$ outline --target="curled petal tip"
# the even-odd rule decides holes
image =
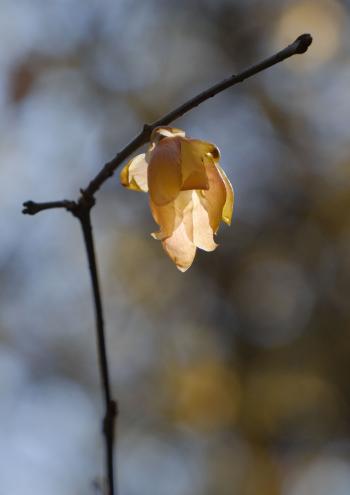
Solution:
[[[231,224],[231,217],[227,216],[228,215],[223,215],[222,219],[226,224],[230,226]]]
[[[132,158],[123,168],[120,173],[120,182],[122,186],[132,190],[139,191],[148,192],[148,183],[147,174],[148,164],[145,158],[145,154],[143,153]]]

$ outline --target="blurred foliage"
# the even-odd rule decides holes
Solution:
[[[89,281],[79,228],[64,212],[48,212],[33,219],[19,215],[21,201],[71,198],[143,125],[202,89],[283,47],[304,31],[311,32],[315,40],[309,51],[207,102],[175,123],[191,136],[215,142],[221,149],[222,163],[237,193],[233,226],[219,231],[219,247],[213,254],[200,253],[189,273],[180,274],[149,235],[154,229],[145,196],[125,191],[113,179],[98,193],[94,221],[106,317],[113,386],[121,407],[118,441],[120,493],[163,495],[211,494],[268,495],[347,495],[350,491],[350,305],[350,276],[349,21],[350,2],[338,0],[185,0],[174,2],[123,0],[51,0],[2,0],[0,64],[1,156],[0,339],[0,492],[16,495],[22,492],[60,494],[93,492],[93,477],[101,475],[100,397]]]

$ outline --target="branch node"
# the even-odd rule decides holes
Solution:
[[[79,199],[70,210],[73,215],[74,216],[79,219],[81,219],[88,213],[89,213],[92,208],[95,204],[96,202],[94,196],[85,190],[84,189],[80,189],[80,191],[81,195]]]
[[[80,189],[81,196],[79,200],[79,203],[84,204],[85,207],[91,209],[95,204],[95,200],[94,196],[87,191],[83,189]]]
[[[145,123],[142,130],[142,134],[146,137],[146,141],[148,141],[155,126],[148,124]]]

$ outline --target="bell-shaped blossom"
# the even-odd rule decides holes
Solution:
[[[136,156],[127,163],[120,174],[121,185],[133,190],[149,192],[150,207],[154,219],[160,227],[160,231],[151,235],[161,241],[164,249],[179,269],[184,272],[191,266],[197,248],[207,251],[212,251],[218,246],[213,239],[222,221],[230,225],[232,216],[234,196],[232,186],[219,164],[220,153],[217,147],[210,143],[185,137],[184,131],[168,127],[158,127],[152,132],[150,144],[147,152]]]

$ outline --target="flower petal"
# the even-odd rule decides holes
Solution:
[[[194,244],[201,249],[207,251],[211,251],[215,250],[218,245],[215,242],[213,236],[214,232],[210,224],[208,211],[204,207],[200,201],[198,192],[193,191],[192,195],[193,207],[193,230]]]
[[[201,141],[192,139],[182,138],[181,141],[181,163],[182,183],[181,188],[182,190],[205,189],[209,189],[208,179],[203,161],[205,154],[213,151],[213,145],[204,141]]]
[[[170,237],[178,225],[176,224],[181,222],[181,217],[178,218],[178,222],[176,222],[176,216],[175,211],[174,202],[171,202],[166,205],[162,206],[156,205],[150,198],[150,207],[153,218],[157,222],[160,227],[160,231],[156,233],[151,234],[153,238],[160,240]]]
[[[175,264],[180,271],[185,272],[191,265],[194,259],[196,251],[196,247],[189,239],[186,233],[183,223],[181,223],[173,233],[172,236],[162,241],[163,248]]]
[[[190,191],[180,192],[175,200],[163,206],[157,205],[150,198],[150,206],[152,215],[154,219],[160,227],[160,231],[157,233],[153,233],[152,236],[157,239],[162,240],[172,235],[182,221],[183,217],[183,212],[187,205],[192,200],[192,195]]]
[[[129,189],[139,191],[148,192],[148,187],[147,174],[148,164],[145,159],[145,154],[143,153],[131,159],[123,168],[120,174],[120,181],[123,186]]]
[[[181,185],[181,154],[180,137],[174,137],[172,138],[168,137],[160,141],[154,148],[149,155],[148,179],[148,183],[151,199],[157,205],[164,205],[175,199],[179,193]]]
[[[165,137],[173,137],[178,136],[185,137],[185,132],[181,129],[165,126],[163,127],[159,127],[155,128],[152,132],[150,141],[158,143],[159,141]]]
[[[208,153],[212,154],[213,158],[218,159],[219,159],[220,155],[219,149],[213,144],[206,141],[195,139],[186,138],[186,141],[191,145],[192,149],[195,149],[197,153],[203,156]]]
[[[207,154],[204,158],[209,184],[209,189],[201,191],[199,196],[202,204],[208,213],[210,225],[212,228],[214,233],[216,233],[219,227],[223,214],[223,210],[226,200],[227,193],[225,184],[221,174],[217,167],[215,162],[211,154]]]
[[[192,242],[199,248],[206,251],[212,251],[216,249],[217,245],[214,240],[213,235],[214,233],[209,221],[209,216],[207,211],[201,202],[199,197],[200,193],[199,191],[192,191],[192,200],[186,207],[183,216],[183,223],[185,227],[187,235]]]
[[[220,173],[223,179],[225,185],[226,191],[226,199],[222,214],[222,219],[226,224],[231,225],[232,216],[233,212],[234,200],[234,191],[230,182],[224,171],[220,165],[216,162],[216,166]]]

